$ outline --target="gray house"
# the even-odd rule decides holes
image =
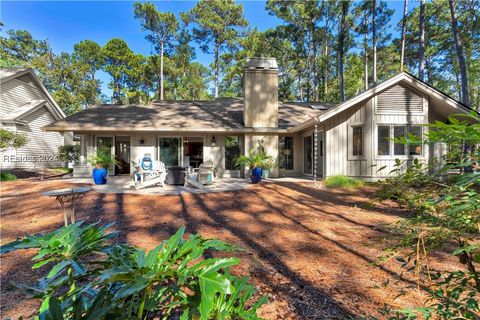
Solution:
[[[28,143],[23,148],[3,150],[0,153],[0,168],[18,168],[25,169],[60,166],[64,163],[55,158],[58,152],[58,147],[65,143],[71,143],[72,137],[71,133],[45,132],[42,128],[51,123],[62,119],[66,116],[61,109],[31,69],[3,68],[0,71],[0,128],[27,135]]]
[[[86,157],[100,147],[108,147],[123,165],[115,169],[116,174],[130,174],[130,160],[137,160],[147,153],[169,166],[196,166],[203,161],[213,160],[219,176],[237,176],[241,174],[234,165],[232,160],[240,154],[248,154],[261,144],[268,153],[278,159],[279,166],[273,175],[284,176],[316,176],[320,178],[341,174],[371,180],[384,177],[394,165],[396,159],[429,161],[434,157],[442,157],[444,151],[441,145],[398,145],[393,143],[392,137],[405,136],[409,133],[424,135],[427,129],[423,125],[438,120],[445,121],[449,115],[470,112],[468,107],[407,73],[401,73],[379,84],[338,105],[316,103],[278,102],[278,71],[275,59],[265,58],[252,58],[247,61],[244,71],[244,97],[240,99],[217,99],[213,101],[167,101],[155,102],[148,105],[97,105],[61,120],[56,121],[43,128],[48,131],[64,132],[71,131],[82,136],[82,152]],[[387,166],[385,170],[378,172],[377,168]]]

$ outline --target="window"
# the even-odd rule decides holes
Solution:
[[[417,125],[416,126],[402,125],[379,125],[377,132],[377,155],[382,156],[405,156],[409,155],[420,156],[423,154],[423,148],[421,143],[407,143],[409,144],[398,143],[394,140],[401,138],[410,138],[410,134],[421,140],[422,138],[422,127]]]
[[[359,157],[363,156],[363,126],[356,126],[352,127],[352,155],[355,156],[359,156]]]
[[[397,138],[405,137],[406,132],[405,127],[406,126],[394,126],[394,139],[399,139]],[[405,145],[401,143],[395,143],[394,141],[394,155],[405,155]]]
[[[418,139],[422,140],[422,127],[420,126],[410,126],[408,129],[409,137],[410,139],[410,135],[412,135]],[[409,145],[409,155],[421,155],[422,153],[422,144],[416,144],[412,143],[410,144]]]
[[[279,167],[280,169],[289,170],[293,170],[293,137],[280,137],[279,140]]]
[[[226,136],[224,141],[225,147],[225,169],[228,170],[233,170],[237,169],[235,166],[235,160],[239,155],[240,157],[240,137],[238,136]]]
[[[378,126],[378,135],[377,154],[380,155],[390,155],[390,142],[391,144],[390,137],[390,126]]]

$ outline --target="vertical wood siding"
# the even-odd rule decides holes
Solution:
[[[329,176],[342,174],[354,177],[369,179],[375,179],[387,176],[394,167],[396,157],[377,157],[376,138],[377,124],[419,124],[429,124],[428,100],[424,97],[406,86],[398,85],[371,99],[365,104],[353,107],[325,121],[325,140],[326,145],[325,160],[325,176]],[[363,147],[364,157],[353,157],[349,155],[351,144],[350,129],[351,125],[363,125],[364,142]],[[424,146],[424,153],[420,160],[426,162],[431,158],[429,146]],[[434,150],[436,154],[442,153],[441,147],[437,146]],[[377,170],[385,165],[384,171]],[[406,163],[413,161],[411,157]]]

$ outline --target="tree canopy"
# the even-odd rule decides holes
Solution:
[[[146,33],[144,38],[152,44],[152,54],[142,55],[134,52],[123,39],[111,39],[102,46],[90,38],[74,44],[71,53],[53,51],[47,40],[35,39],[28,30],[7,30],[0,38],[0,67],[32,67],[68,115],[99,102],[130,103],[147,103],[155,99],[188,100],[211,99],[218,96],[242,96],[243,68],[247,56],[267,56],[276,58],[279,66],[279,100],[334,102],[349,98],[375,83],[393,76],[402,69],[415,75],[423,73],[426,82],[477,109],[480,107],[480,0],[451,1],[439,0],[425,3],[422,14],[419,6],[406,10],[402,20],[394,21],[394,14],[385,0],[345,2],[332,0],[320,1],[267,1],[265,11],[281,20],[279,24],[263,31],[250,27],[244,13],[242,4],[229,0],[198,1],[190,10],[176,15],[148,2],[134,3],[131,18],[139,21],[138,27]],[[102,70],[110,76],[109,88],[113,91],[110,98],[101,92],[102,84],[97,76]],[[196,47],[212,57],[213,65],[205,66],[196,61]],[[401,62],[402,35],[405,29],[405,55]],[[420,40],[424,25],[424,41]]]

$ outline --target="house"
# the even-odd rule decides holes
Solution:
[[[44,167],[55,167],[62,166],[63,162],[57,160],[58,147],[66,143],[71,143],[72,137],[71,133],[45,132],[42,128],[51,123],[62,119],[66,116],[61,109],[31,69],[23,68],[0,68],[0,128],[26,134],[28,141],[26,145],[18,149],[1,150],[0,155],[0,168],[7,168],[30,169]]]
[[[403,72],[373,87],[338,105],[315,103],[278,102],[278,68],[274,58],[252,58],[247,60],[244,72],[244,97],[240,99],[217,99],[213,101],[167,101],[155,102],[148,105],[98,105],[46,126],[44,130],[61,132],[70,131],[82,135],[82,151],[84,155],[92,154],[98,147],[108,147],[123,164],[114,173],[130,173],[130,160],[137,160],[147,153],[162,161],[168,166],[196,166],[204,160],[214,160],[219,176],[239,176],[240,172],[234,165],[234,158],[240,154],[247,154],[262,145],[267,153],[277,158],[279,166],[272,174],[282,176],[315,176],[320,178],[341,174],[371,180],[383,177],[393,168],[396,157],[410,161],[417,158],[424,162],[444,155],[442,145],[398,145],[393,142],[392,137],[405,136],[409,133],[424,135],[427,129],[423,125],[438,120],[446,120],[449,115],[470,112],[468,107],[411,75]],[[377,171],[385,165],[385,170]]]

